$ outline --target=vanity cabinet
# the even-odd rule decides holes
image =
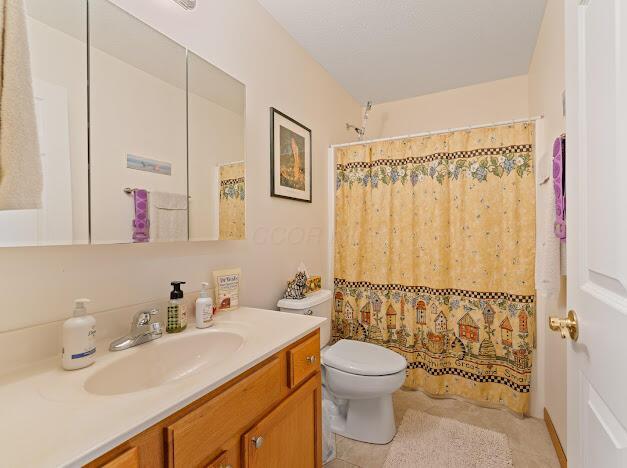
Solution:
[[[229,467],[272,468],[276,467],[297,468],[321,467],[321,378],[319,352],[320,335],[317,330],[208,394],[93,461],[87,467],[125,468],[150,467],[188,468],[193,467],[225,468]]]

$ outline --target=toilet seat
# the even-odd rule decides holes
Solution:
[[[356,375],[369,376],[383,376],[395,374],[405,370],[407,363],[404,357],[392,351],[377,345],[358,341],[342,339],[333,345],[323,350],[323,365],[348,373]]]

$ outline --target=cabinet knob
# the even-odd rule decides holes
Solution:
[[[219,468],[232,468],[232,465],[231,464],[223,465],[225,464],[220,464]]]
[[[306,361],[310,364],[312,364],[316,361],[316,357],[315,355],[311,355],[306,357]]]
[[[262,436],[260,436],[252,438],[252,441],[255,448],[261,448],[263,444],[264,440]]]

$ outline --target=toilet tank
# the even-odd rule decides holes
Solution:
[[[278,301],[277,305],[280,311],[285,312],[322,317],[328,320],[321,325],[321,336],[320,341],[321,347],[325,346],[330,340],[331,336],[331,302],[332,292],[329,290],[321,289],[321,290],[308,294],[304,299],[282,299]]]

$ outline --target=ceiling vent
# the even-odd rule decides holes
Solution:
[[[195,8],[196,6],[196,0],[173,0],[187,10],[191,10]]]

